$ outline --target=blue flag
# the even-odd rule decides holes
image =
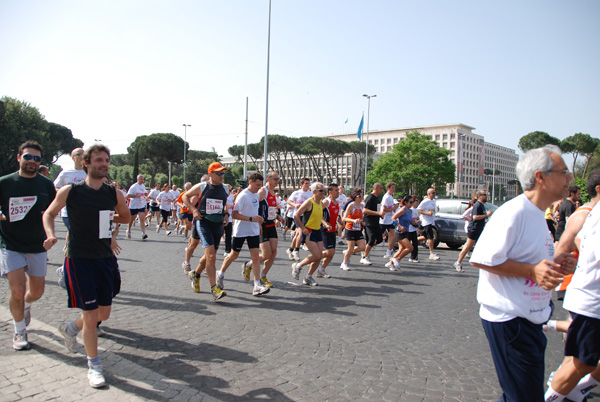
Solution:
[[[358,140],[362,140],[362,133],[364,121],[364,111],[363,113],[359,127],[358,126],[357,137],[360,139]]]
[[[347,124],[348,122],[348,118],[347,118],[344,124]]]

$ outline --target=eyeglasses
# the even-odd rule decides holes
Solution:
[[[83,152],[78,152],[73,155],[75,156],[82,156],[83,154]]]
[[[568,168],[564,169],[554,169],[542,172],[543,173],[550,173],[554,172],[563,174],[564,175],[570,174],[570,172]]]
[[[280,179],[279,177],[275,177],[273,178],[269,178],[269,179],[277,181],[281,180]]]
[[[223,172],[211,172],[219,176],[224,176],[225,173]]]
[[[26,154],[22,155],[22,158],[28,161],[33,159],[35,163],[36,162],[41,162],[41,157],[39,156],[34,156],[29,154]]]
[[[326,191],[323,189],[317,189],[316,191],[323,193]]]

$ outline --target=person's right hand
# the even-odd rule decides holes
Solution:
[[[544,259],[533,267],[533,275],[532,279],[539,285],[546,290],[551,290],[555,288],[558,284],[562,283],[563,279],[563,275],[556,270],[560,268],[560,264],[554,262],[549,260]]]

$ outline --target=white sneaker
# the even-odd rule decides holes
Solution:
[[[341,269],[345,271],[349,271],[350,269],[347,263],[346,262],[342,262],[340,266]]]
[[[22,332],[16,333],[14,334],[13,339],[13,349],[16,350],[26,350],[30,349],[31,346],[29,342],[28,343],[27,331],[25,328]]]
[[[394,258],[393,260],[392,258],[392,261],[394,268],[399,269],[400,269],[401,265],[400,267],[400,261],[398,259]]]
[[[156,229],[156,233],[159,233],[160,231],[160,226],[157,226]]]
[[[301,248],[303,249],[301,250],[309,251],[309,250],[306,244],[303,244]]]
[[[311,286],[318,286],[318,283],[314,280],[312,276],[308,276],[303,280],[303,284]]]
[[[396,267],[395,269],[393,262],[390,260],[391,261],[387,261],[389,262],[385,264],[385,267],[389,269],[391,271],[396,271]]]
[[[105,386],[106,383],[103,374],[102,370],[102,366],[90,366],[88,370],[88,378],[90,386],[94,388],[99,388]]]
[[[255,285],[252,294],[254,296],[260,296],[269,292],[270,290],[270,288],[261,284],[262,285]]]
[[[182,266],[184,273],[184,274],[188,275],[191,270],[191,264],[188,262],[183,261]]]
[[[434,260],[436,261],[440,259],[440,258],[437,254],[433,253],[435,254],[430,254],[429,258],[430,260]]]
[[[456,261],[453,265],[457,272],[464,272],[463,267],[462,269],[462,264],[460,262]]]
[[[300,261],[299,252],[295,250],[292,253],[293,259],[296,261]]]
[[[299,263],[293,263],[292,266],[292,277],[297,280],[299,280],[299,277],[302,267],[299,266]]]
[[[57,268],[56,273],[58,277],[58,285],[64,289],[66,289],[66,283],[64,273],[64,266],[60,266],[62,267]]]
[[[367,257],[363,257],[360,259],[360,263],[364,265],[372,265],[372,264],[368,256]]]
[[[97,335],[98,337],[102,337],[106,334],[105,333],[101,327],[97,327]]]
[[[166,234],[166,236],[170,236],[172,232],[173,231],[167,231]]]
[[[331,275],[326,272],[325,269],[318,269],[316,273],[316,277],[319,278],[327,278],[325,279],[331,278]]]
[[[390,252],[386,252],[386,253],[383,257],[383,258],[390,259],[392,255],[392,254],[391,250]]]
[[[72,336],[68,334],[67,329],[68,323],[64,322],[58,326],[59,331],[63,337],[65,346],[69,351],[73,353],[77,353],[78,347],[76,336]]]
[[[408,261],[411,262],[415,263],[419,263],[419,261],[420,260],[416,259],[409,258]]]
[[[289,260],[294,260],[293,251],[289,250],[291,249],[286,249],[286,252],[288,256]]]

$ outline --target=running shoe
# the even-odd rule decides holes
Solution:
[[[437,254],[433,253],[434,254],[430,254],[429,258],[430,260],[434,260],[436,261],[440,259],[440,258]]]
[[[64,343],[67,350],[73,353],[77,353],[78,347],[76,336],[73,336],[69,335],[67,331],[68,323],[64,322],[60,324],[58,328],[60,332],[64,339]]]
[[[392,261],[394,268],[399,269],[400,269],[401,265],[400,267],[400,261],[398,259],[394,258],[393,257]]]
[[[102,366],[96,366],[90,365],[88,371],[88,377],[89,385],[94,388],[100,388],[106,385],[105,379],[103,375]]]
[[[350,269],[347,263],[346,262],[342,262],[340,266],[341,269],[345,271],[349,271]]]
[[[220,289],[224,289],[224,277],[219,277],[217,274],[216,279],[216,284]]]
[[[306,244],[303,244],[301,248],[303,249],[301,250],[309,251],[309,250]]]
[[[213,298],[215,301],[220,299],[227,295],[225,291],[216,285],[211,288],[211,291]]]
[[[226,252],[223,253],[224,258],[227,258],[228,257],[230,253]]]
[[[127,238],[131,238],[131,230],[127,229],[129,230],[126,230],[126,234]]]
[[[390,259],[392,255],[391,251],[389,252],[385,252],[387,253],[383,256],[381,257],[388,259]]]
[[[411,262],[415,263],[419,263],[419,260],[417,259],[409,258],[408,261]]]
[[[156,227],[156,233],[159,233],[160,231],[160,227],[158,224]]]
[[[318,283],[314,280],[312,276],[308,276],[303,280],[303,284],[311,286],[318,286]]]
[[[372,265],[372,263],[369,258],[368,255],[367,257],[363,257],[360,259],[360,263],[364,265]]]
[[[31,321],[31,306],[24,308],[24,318],[26,326],[30,326],[29,325]]]
[[[260,279],[262,285],[263,285],[267,287],[272,288],[273,286],[273,284],[265,277],[264,277]]]
[[[170,230],[166,232],[166,236],[170,236],[172,232],[172,230],[171,232]]]
[[[396,269],[392,261],[390,260],[391,261],[387,261],[389,262],[385,264],[385,267],[389,269],[391,271],[396,271]]]
[[[289,250],[291,249],[286,249],[286,252],[288,256],[289,260],[294,260],[293,251]]]
[[[270,288],[261,284],[259,285],[255,285],[253,289],[252,295],[255,296],[260,296],[269,292],[270,290]]]
[[[300,261],[299,252],[296,250],[295,249],[292,253],[294,261],[295,260],[296,261]]]
[[[56,273],[58,277],[58,285],[64,289],[66,289],[66,283],[64,273],[64,266],[60,266],[62,267],[57,268]]]
[[[191,264],[188,262],[184,261],[182,264],[183,271],[187,276],[191,270]]]
[[[200,293],[200,286],[199,281],[200,283],[200,277],[196,275],[196,273],[195,271],[191,271],[188,275],[191,280],[191,286],[193,290],[197,293]]]
[[[250,280],[252,269],[250,264],[251,264],[251,261],[245,261],[242,265],[242,275],[245,280],[248,281]]]
[[[457,272],[464,272],[463,267],[462,269],[462,264],[460,262],[456,261],[453,265]]]
[[[339,238],[338,239],[338,245],[342,245],[345,244],[343,239]]]
[[[326,272],[325,269],[318,269],[316,275],[319,278],[323,278],[327,279],[331,278],[331,275]]]
[[[31,346],[29,342],[28,343],[27,333],[26,329],[18,333],[15,333],[13,339],[13,349],[16,350],[26,350],[30,349]]]
[[[146,240],[148,237],[149,236],[145,233],[143,233],[142,236],[142,240]]]
[[[105,335],[105,331],[100,327],[97,327],[97,336],[99,337],[103,337]]]
[[[293,263],[292,266],[292,277],[297,280],[299,280],[299,276],[301,271],[301,266],[300,268],[299,263]]]

